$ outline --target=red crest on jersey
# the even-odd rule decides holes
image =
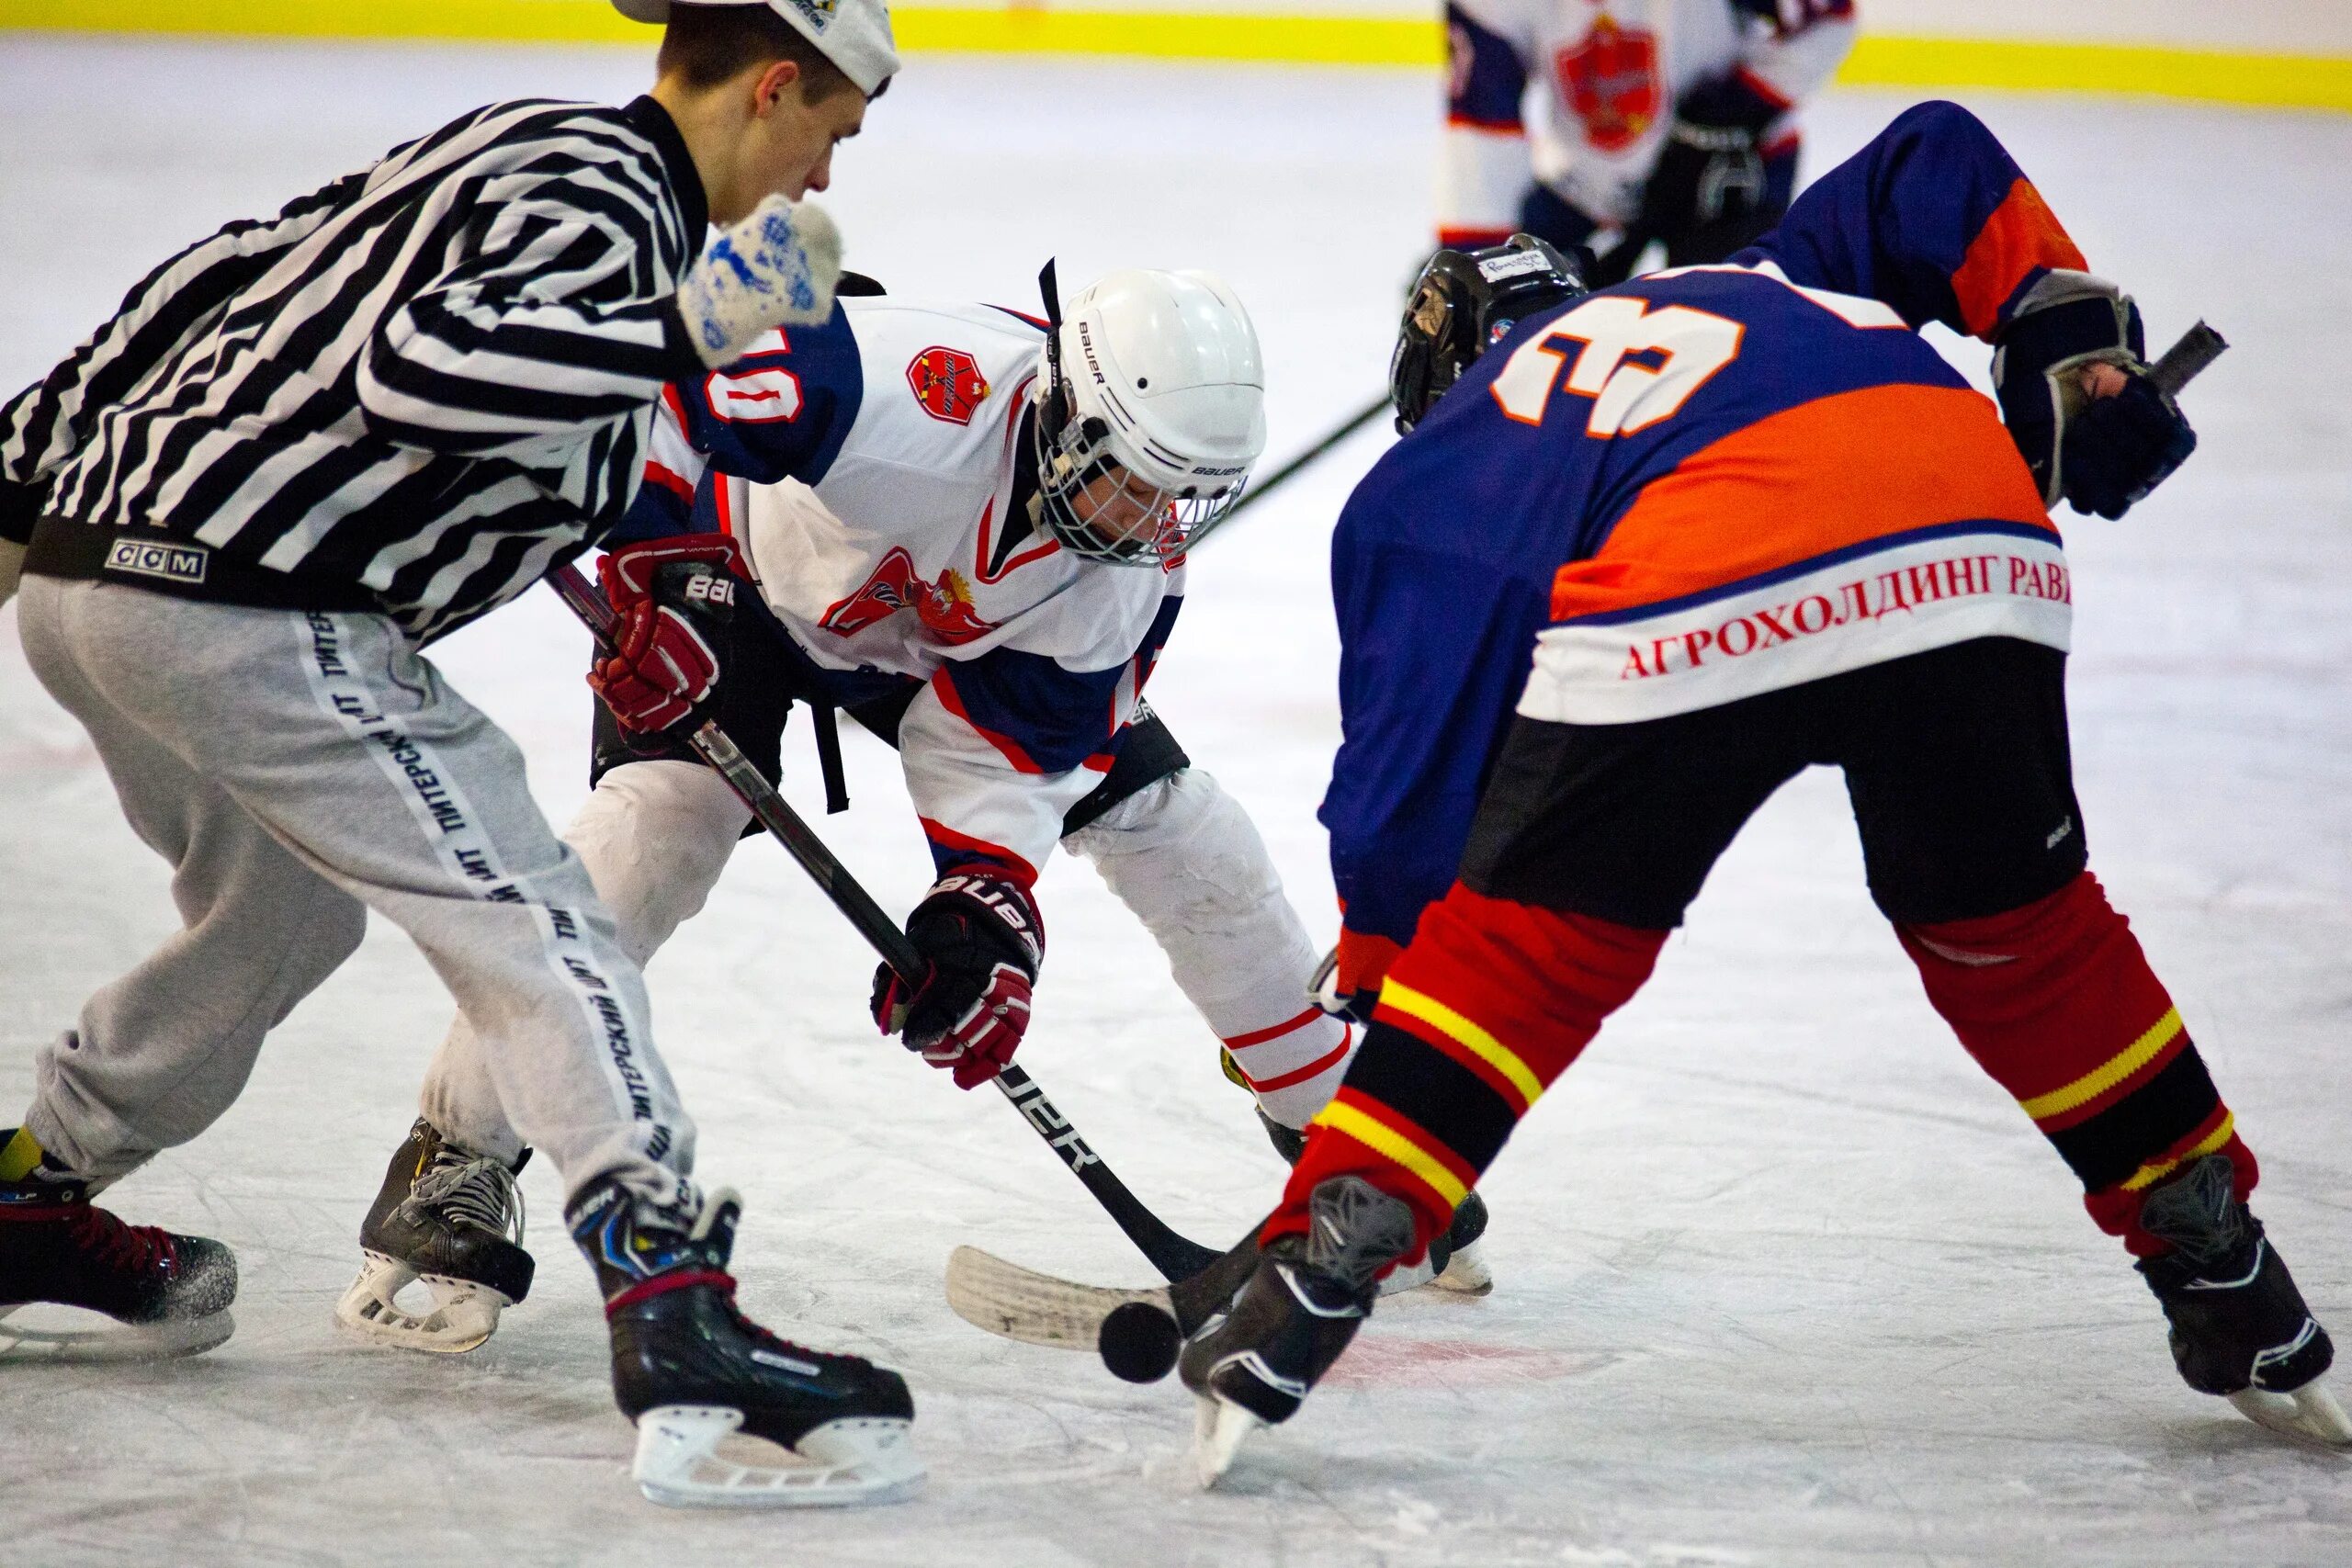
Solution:
[[[996,628],[977,615],[967,581],[952,568],[944,571],[937,583],[928,582],[917,576],[906,549],[893,547],[857,592],[831,605],[819,620],[820,627],[848,637],[899,611],[913,608],[925,629],[943,642],[953,645],[970,641]]]
[[[1602,152],[1615,152],[1638,141],[1657,119],[1663,97],[1656,36],[1645,29],[1628,29],[1603,15],[1580,42],[1558,51],[1554,62],[1563,100],[1582,120],[1589,143]]]
[[[907,377],[915,399],[931,417],[959,425],[967,425],[980,403],[990,390],[972,355],[957,349],[935,345],[921,351],[908,366]]]

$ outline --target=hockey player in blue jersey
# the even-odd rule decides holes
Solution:
[[[1915,108],[1797,200],[1781,228],[1726,265],[1673,270],[1592,294],[1536,242],[1434,261],[1407,317],[1393,378],[1400,420],[1414,426],[1351,496],[1333,539],[1345,734],[1323,810],[1346,917],[1338,982],[1370,1025],[1339,1094],[1317,1116],[1245,1289],[1182,1352],[1183,1378],[1201,1398],[1203,1474],[1214,1479],[1252,1425],[1287,1418],[1351,1337],[1381,1274],[1438,1234],[1535,1100],[1640,985],[1715,859],[1763,799],[1808,764],[1845,771],[1872,892],[1939,1012],[2074,1170],[2094,1222],[2121,1239],[2166,1315],[2180,1374],[2267,1427],[2352,1444],[2352,1426],[2321,1382],[2332,1348],[2245,1202],[2258,1170],[2167,992],[2090,872],[2071,773],[2063,684],[2072,582],[2050,505],[2118,516],[2188,456],[2194,435],[2144,363],[2138,311],[2085,260],[1998,141],[1955,105]],[[2006,424],[1915,330],[1933,320],[1991,343]]]

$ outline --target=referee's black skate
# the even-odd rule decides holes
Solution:
[[[229,1310],[237,1291],[236,1263],[229,1248],[218,1241],[130,1224],[91,1203],[89,1185],[59,1167],[21,1129],[6,1129],[0,1141],[0,1359],[135,1360],[187,1356],[209,1349],[230,1338],[235,1325]],[[83,1309],[115,1320],[112,1328],[37,1327],[17,1319],[18,1311],[45,1304]]]
[[[1179,1371],[1198,1400],[1193,1458],[1200,1483],[1210,1487],[1224,1474],[1250,1430],[1287,1420],[1350,1343],[1376,1300],[1378,1270],[1411,1248],[1415,1231],[1410,1212],[1402,1201],[1350,1175],[1319,1183],[1310,1199],[1308,1231],[1278,1239],[1261,1252],[1257,1267],[1227,1313],[1204,1325],[1183,1347]]]
[[[596,1269],[610,1328],[616,1402],[639,1429],[634,1475],[647,1498],[667,1506],[761,1507],[855,1505],[902,1500],[919,1491],[925,1472],[910,1444],[911,1400],[902,1377],[857,1357],[816,1351],[775,1337],[744,1316],[734,1303],[735,1281],[726,1270],[741,1205],[731,1191],[713,1193],[691,1232],[640,1217],[626,1190],[608,1183],[583,1195],[570,1212],[571,1234]],[[737,1430],[791,1450],[807,1463],[760,1468],[720,1458],[717,1447]]]
[[[1489,1213],[1482,1197],[1474,1190],[1464,1196],[1445,1234],[1431,1239],[1425,1262],[1393,1270],[1381,1283],[1380,1294],[1390,1295],[1424,1285],[1462,1295],[1483,1296],[1494,1290],[1494,1278],[1479,1243],[1488,1224]],[[1288,1164],[1295,1166],[1304,1152],[1306,1134],[1272,1119],[1261,1107],[1256,1112],[1274,1149]],[[1236,1067],[1228,1073],[1246,1087]]]
[[[366,1338],[407,1348],[447,1353],[469,1351],[490,1338],[504,1308],[526,1298],[535,1262],[523,1247],[524,1213],[514,1179],[528,1158],[528,1150],[511,1167],[493,1157],[470,1154],[447,1143],[426,1120],[419,1119],[390,1160],[384,1182],[361,1227],[364,1266],[335,1307],[337,1321]],[[413,1283],[430,1294],[430,1303],[403,1308],[397,1299]]]
[[[2175,1250],[2138,1265],[2170,1323],[2170,1348],[2182,1378],[2196,1391],[2227,1397],[2244,1415],[2267,1428],[2337,1447],[2352,1446],[2352,1423],[2321,1379],[2332,1363],[2332,1341],[2312,1315],[2259,1221],[2234,1195],[2233,1165],[2225,1156],[2205,1156],[2145,1196],[2140,1223]]]

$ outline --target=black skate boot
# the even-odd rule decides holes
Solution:
[[[2267,1428],[2335,1446],[2352,1445],[2352,1424],[2320,1379],[2333,1361],[2330,1337],[2312,1316],[2283,1260],[2267,1240],[2262,1224],[2234,1197],[2233,1168],[2226,1156],[2207,1156],[2144,1196],[2140,1218],[2147,1232],[2171,1244],[2175,1250],[2137,1264],[2169,1320],[2171,1350],[2181,1377],[2197,1392],[2225,1396],[2245,1415]]]
[[[201,1353],[227,1340],[235,1327],[229,1309],[236,1294],[237,1270],[232,1252],[218,1241],[129,1224],[90,1202],[90,1185],[55,1164],[22,1129],[0,1130],[0,1170],[15,1173],[0,1177],[0,1359],[126,1360],[163,1359]],[[35,1303],[51,1303],[101,1313],[123,1326],[101,1330],[44,1329],[18,1325],[11,1314]]]
[[[735,1281],[726,1270],[741,1205],[732,1192],[713,1193],[692,1230],[673,1229],[639,1215],[628,1191],[610,1182],[590,1190],[570,1211],[571,1235],[596,1269],[610,1329],[616,1403],[640,1431],[634,1474],[648,1499],[667,1506],[760,1507],[849,1505],[902,1500],[919,1490],[925,1472],[910,1446],[911,1401],[902,1377],[855,1356],[821,1353],[779,1338],[746,1318],[734,1303]],[[808,1464],[753,1469],[716,1456],[718,1443],[738,1429],[799,1453]]]
[[[1483,1296],[1494,1289],[1494,1278],[1477,1245],[1488,1224],[1489,1214],[1482,1198],[1474,1190],[1465,1195],[1444,1235],[1431,1238],[1425,1263],[1395,1269],[1381,1283],[1380,1295],[1390,1295],[1426,1284],[1462,1295]],[[1295,1167],[1305,1151],[1306,1134],[1273,1120],[1261,1107],[1256,1112],[1272,1145],[1286,1163]]]
[[[1227,1313],[1205,1325],[1183,1348],[1178,1366],[1183,1382],[1199,1397],[1193,1460],[1202,1486],[1211,1486],[1227,1470],[1243,1438],[1260,1425],[1282,1423],[1296,1411],[1313,1386],[1340,1357],[1373,1308],[1378,1270],[1411,1248],[1415,1231],[1410,1212],[1402,1201],[1350,1175],[1324,1181],[1312,1193],[1308,1232],[1281,1238],[1261,1252],[1257,1267]]]
[[[493,1157],[475,1156],[447,1144],[429,1122],[420,1118],[390,1161],[382,1188],[362,1224],[363,1268],[335,1307],[337,1321],[364,1337],[406,1348],[448,1353],[470,1351],[490,1338],[504,1308],[526,1298],[535,1262],[522,1246],[525,1212],[514,1180],[530,1156],[527,1149],[511,1168]],[[433,1299],[413,1312],[397,1304],[401,1290],[420,1281]]]

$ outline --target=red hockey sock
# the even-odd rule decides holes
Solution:
[[[2109,905],[2095,877],[2086,871],[2060,891],[2017,909],[1983,919],[1895,928],[1920,973],[1929,998],[1978,1063],[2017,1100],[2082,1181],[2092,1218],[2140,1257],[2165,1250],[2137,1224],[2142,1192],[2188,1160],[2219,1151],[2233,1159],[2241,1199],[2254,1187],[2258,1172],[2165,988],[2151,969],[2125,919]]]
[[[1499,1151],[1518,1120],[1592,1038],[1604,1018],[1632,997],[1649,975],[1667,934],[1482,896],[1458,884],[1423,915],[1414,940],[1387,973],[1371,1027],[1336,1097],[1309,1124],[1307,1147],[1261,1240],[1306,1229],[1307,1198],[1318,1183],[1334,1176],[1355,1174],[1406,1201],[1417,1217],[1417,1251],[1449,1224],[1455,1206]]]

